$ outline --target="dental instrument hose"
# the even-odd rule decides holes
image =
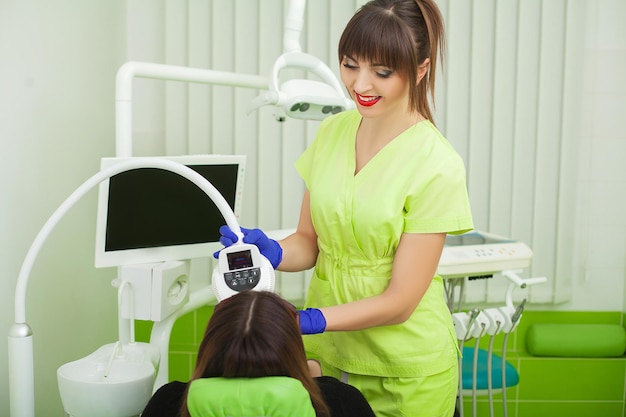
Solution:
[[[485,334],[486,328],[486,324],[484,323],[480,323],[481,327],[481,332],[479,336],[475,339],[475,343],[473,355],[472,380],[472,416],[477,417],[477,381],[478,359],[479,345],[480,339]]]
[[[502,354],[502,393],[503,413],[503,417],[508,417],[508,414],[506,398],[506,351],[508,339],[509,334],[511,333],[520,319],[527,299],[523,299],[523,300],[520,304],[516,309],[511,317],[511,327],[510,331],[505,333],[503,341]]]
[[[479,308],[474,308],[468,312],[469,319],[464,337],[460,342],[459,349],[461,354],[459,355],[458,364],[459,379],[458,398],[458,404],[459,416],[462,417],[464,416],[463,395],[463,377],[462,356],[464,345],[465,340],[467,340],[470,334],[471,329],[476,319],[480,312]]]
[[[488,396],[490,417],[494,417],[493,396],[492,364],[493,356],[493,345],[495,338],[499,331],[501,326],[501,321],[496,321],[496,330],[491,336],[488,349],[487,375],[488,381]]]

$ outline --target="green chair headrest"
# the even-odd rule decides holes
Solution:
[[[194,380],[190,385],[187,400],[189,412],[192,417],[315,417],[316,415],[308,392],[298,379],[287,377],[233,378],[219,378],[206,378]]]

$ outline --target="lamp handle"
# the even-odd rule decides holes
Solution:
[[[340,96],[344,96],[344,92],[342,87],[335,75],[325,63],[315,56],[302,52],[287,52],[278,57],[274,64],[271,76],[269,82],[270,91],[278,91],[278,75],[281,70],[288,67],[306,70],[315,74],[337,91]]]

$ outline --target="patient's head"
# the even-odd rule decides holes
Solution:
[[[296,310],[294,306],[274,293],[262,291],[245,291],[223,300],[216,306],[207,326],[204,336],[199,348],[196,365],[191,379],[218,377],[243,377],[288,376],[300,380],[311,396],[312,402],[318,416],[330,415],[318,387],[309,373]]]
[[[221,376],[226,377],[293,376],[307,372],[305,354],[299,327],[297,321],[297,313],[294,307],[274,293],[254,291],[245,291],[224,300],[217,305],[208,325],[198,353],[197,365],[193,375],[194,378]]]

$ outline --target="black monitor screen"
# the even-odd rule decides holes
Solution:
[[[226,221],[212,200],[191,181],[173,172],[154,168],[140,168],[115,175],[110,178],[107,213],[105,251],[113,251],[218,241],[220,236],[218,229]],[[237,177],[239,167],[236,163],[222,165],[189,165],[189,167],[203,176],[219,191],[233,210],[235,206]]]

